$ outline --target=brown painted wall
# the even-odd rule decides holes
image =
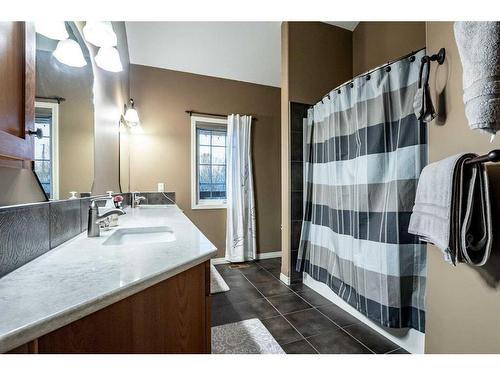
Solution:
[[[131,155],[130,168],[130,182],[132,190],[156,190],[157,182],[165,182],[167,191],[175,191],[178,204],[186,214],[215,245],[219,250],[217,257],[224,257],[226,213],[224,209],[198,210],[191,210],[190,159],[190,118],[184,111],[190,109],[213,113],[230,113],[251,114],[257,117],[257,121],[253,123],[252,142],[254,174],[254,185],[256,198],[258,237],[258,253],[277,251],[281,248],[280,235],[280,89],[273,87],[137,65],[132,65],[130,78],[131,96],[135,99],[141,120],[143,134],[130,136]]]
[[[281,220],[283,229],[281,234],[282,242],[282,272],[285,276],[289,276],[290,264],[290,154],[289,101],[313,104],[320,100],[326,93],[338,85],[352,78],[352,33],[345,29],[319,22],[282,22],[282,75],[281,84],[282,90],[281,99],[281,153],[282,157],[281,166],[281,197],[282,205]]]
[[[500,278],[500,244],[497,237],[492,250],[494,255],[487,264],[487,267],[475,268],[463,264],[454,267],[444,262],[440,250],[429,245],[426,307],[427,305],[426,326],[426,353],[500,353],[500,290],[497,285]],[[435,104],[442,103],[438,110],[447,117],[429,125],[429,158],[431,163],[454,154],[467,151],[482,154],[500,147],[500,140],[498,136],[493,143],[489,143],[489,136],[469,129],[464,111],[462,80],[462,67],[454,38],[452,22],[427,22],[427,46],[429,51],[436,52],[442,47],[446,47],[446,63],[437,70],[434,65],[430,82]],[[493,212],[497,217],[500,212],[500,171],[497,165],[489,169],[490,186],[492,194]],[[441,93],[442,100],[436,101],[437,93]],[[498,217],[493,227],[498,229]]]
[[[298,102],[312,104],[317,102],[329,91],[352,77],[352,31],[320,22],[288,22],[288,65],[288,83],[289,89],[288,100]]]
[[[370,69],[418,49],[425,47],[425,22],[360,22],[353,32],[353,76],[358,75]]]

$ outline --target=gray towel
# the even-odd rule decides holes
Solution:
[[[486,132],[494,134],[500,129],[500,22],[455,22],[454,27],[455,37],[463,67],[463,82],[465,111],[471,129],[480,129]]]
[[[465,161],[471,159],[476,154],[458,154],[428,165],[423,169],[418,183],[415,202],[409,225],[408,232],[419,236],[422,241],[432,243],[442,250],[446,261],[456,264],[460,262],[478,266],[484,265],[490,255],[492,240],[491,210],[489,196],[488,179],[484,165],[481,162],[466,166]]]

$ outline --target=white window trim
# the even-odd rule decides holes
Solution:
[[[196,116],[191,116],[191,209],[195,210],[208,209],[227,209],[227,204],[225,199],[211,200],[204,200],[200,202],[198,200],[197,161],[196,129],[196,122],[207,122],[217,124],[222,124],[227,126],[227,119],[219,118]]]
[[[51,143],[51,154],[52,168],[51,185],[53,194],[52,200],[59,200],[59,133],[59,104],[51,102],[41,102],[35,101],[35,108],[49,108],[52,110]]]

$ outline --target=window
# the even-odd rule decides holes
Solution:
[[[226,119],[191,116],[192,136],[192,209],[201,209],[226,208],[226,177],[227,125]]]
[[[41,139],[34,137],[34,149],[35,157],[33,163],[33,169],[37,176],[45,192],[50,199],[58,199],[58,157],[57,146],[58,105],[57,103],[35,102],[35,129],[41,128],[43,135]]]

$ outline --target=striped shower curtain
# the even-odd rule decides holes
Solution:
[[[407,231],[419,175],[426,162],[426,126],[413,114],[413,100],[417,89],[420,60],[426,50],[420,50],[413,59],[403,59],[385,68],[355,79],[352,84],[331,92],[329,96],[311,108],[305,121],[304,162],[304,214],[297,269],[306,273],[316,280],[326,284],[345,301],[372,320],[385,327],[398,328],[414,328],[423,332],[425,327],[424,299],[425,295],[426,247]]]

